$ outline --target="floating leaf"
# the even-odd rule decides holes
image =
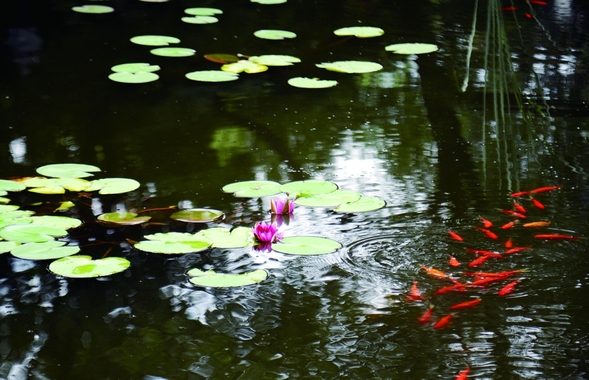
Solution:
[[[195,8],[188,8],[183,11],[187,14],[189,14],[195,16],[211,16],[217,14],[222,14],[223,12],[222,10],[215,8],[197,7],[193,7]]]
[[[263,72],[268,70],[267,66],[255,63],[248,60],[240,60],[240,61],[233,63],[223,65],[220,70],[233,73],[238,73],[245,72],[249,74],[254,73],[258,73]]]
[[[380,28],[367,26],[356,26],[352,27],[346,27],[335,30],[333,33],[339,36],[355,36],[359,38],[367,38],[376,37],[380,36],[384,34],[384,30]]]
[[[218,70],[205,70],[201,71],[197,71],[191,72],[186,74],[186,77],[191,80],[207,82],[223,82],[237,80],[239,77],[239,75],[235,73],[222,71]]]
[[[282,4],[287,2],[287,0],[251,0],[251,2],[256,3],[267,5]]]
[[[159,35],[141,35],[137,36],[131,38],[130,41],[133,43],[146,46],[167,46],[170,44],[177,43],[181,40],[175,37]]]
[[[124,63],[126,64],[121,64],[111,67],[111,70],[118,73],[133,73],[154,72],[160,70],[160,66],[156,65],[152,65],[148,63]]]
[[[240,58],[236,55],[230,54],[217,53],[219,54],[208,54],[204,55],[204,58],[212,62],[224,64],[229,63],[237,62]]]
[[[20,224],[29,224],[33,222],[30,216],[34,214],[34,211],[22,210],[15,210],[13,211],[9,211],[0,213],[0,229],[7,226],[11,225]]]
[[[76,255],[59,259],[51,263],[49,267],[50,271],[58,275],[71,278],[91,278],[111,275],[125,270],[130,266],[130,262],[124,258],[116,257],[108,257],[101,259],[93,260],[91,256],[81,255]]]
[[[107,225],[120,225],[124,226],[137,225],[145,223],[149,221],[152,217],[146,216],[138,217],[136,213],[130,212],[126,212],[123,211],[119,212],[114,212],[102,214],[97,217],[98,221],[103,223]]]
[[[76,12],[82,13],[93,14],[102,14],[109,13],[114,11],[114,8],[108,6],[98,5],[81,5],[83,6],[78,6],[72,7],[72,10]]]
[[[0,235],[3,239],[23,243],[44,242],[53,241],[55,237],[62,237],[68,234],[66,230],[60,228],[41,225],[25,224],[20,224],[16,225],[10,225],[5,227],[0,230]]]
[[[187,233],[172,232],[168,233],[160,233],[144,236],[149,241],[142,241],[133,246],[137,249],[148,252],[166,254],[182,254],[202,251],[207,249],[212,245],[212,241],[204,237]]]
[[[5,253],[10,251],[16,247],[20,245],[21,244],[13,241],[0,241],[0,254]]]
[[[120,194],[130,192],[135,190],[140,187],[140,183],[136,180],[125,178],[105,178],[101,179],[92,181],[89,187],[84,191],[99,191],[99,194],[105,195],[108,194]]]
[[[204,223],[208,222],[219,221],[223,219],[225,215],[224,213],[218,210],[201,208],[195,209],[189,209],[180,211],[175,213],[170,216],[171,219],[184,222],[191,223]]]
[[[361,197],[360,193],[354,191],[338,189],[330,193],[299,197],[296,201],[297,205],[309,206],[316,207],[332,207],[340,205],[344,203],[357,201]]]
[[[66,190],[78,192],[83,191],[90,186],[90,181],[79,178],[55,178],[33,177],[21,182],[28,187],[32,187],[28,191],[44,194],[63,194]]]
[[[98,172],[102,170],[98,167],[91,165],[81,164],[67,163],[62,164],[53,164],[42,166],[36,169],[37,173],[41,175],[50,177],[67,178],[83,178],[93,176],[92,172]]]
[[[329,193],[334,191],[338,189],[338,187],[335,183],[327,181],[313,180],[308,180],[304,181],[298,181],[290,182],[280,186],[280,190],[288,194],[292,197],[302,197],[321,194]]]
[[[193,56],[196,52],[194,49],[178,47],[165,47],[153,49],[149,52],[157,56],[172,57],[184,57]]]
[[[316,255],[333,253],[343,246],[338,242],[330,239],[319,237],[313,237],[297,236],[295,237],[288,237],[284,238],[279,242],[272,245],[273,250],[283,253],[301,255]]]
[[[254,242],[252,231],[252,229],[247,227],[237,227],[230,231],[225,228],[220,227],[216,228],[212,228],[200,231],[194,235],[204,237],[212,241],[212,248],[237,248],[251,246]]]
[[[254,31],[254,35],[259,38],[273,40],[281,40],[289,38],[295,38],[296,34],[292,32],[288,31],[280,30],[259,30],[255,32]]]
[[[288,80],[288,84],[294,87],[303,88],[313,89],[324,88],[328,88],[336,86],[339,82],[332,80],[320,80],[317,78],[294,77]]]
[[[326,69],[330,71],[345,73],[367,73],[374,72],[382,70],[383,66],[379,64],[374,62],[364,61],[338,61],[334,62],[331,62],[316,64],[317,67]]]
[[[159,75],[149,72],[143,72],[119,72],[110,74],[108,77],[110,80],[121,83],[134,84],[138,84],[147,83],[155,81],[159,79]]]
[[[259,64],[267,66],[289,66],[295,63],[299,63],[302,61],[298,58],[293,56],[285,55],[262,55],[260,56],[253,56],[249,57],[249,61]]]
[[[280,189],[281,185],[279,183],[271,181],[244,181],[242,182],[238,182],[227,185],[222,188],[222,191],[226,193],[233,193],[234,196],[239,197],[261,197],[265,196],[274,195],[282,192]]]
[[[65,211],[73,207],[75,207],[75,205],[73,202],[69,201],[62,201],[64,202],[59,202],[60,204],[60,206],[53,211]]]
[[[250,285],[263,281],[268,277],[268,273],[264,270],[257,270],[252,272],[240,274],[219,274],[211,270],[205,272],[198,269],[192,269],[186,273],[191,276],[190,281],[193,284],[205,287],[234,287]]]
[[[215,17],[209,16],[194,16],[190,17],[182,17],[181,20],[186,23],[193,24],[208,24],[217,23],[218,21],[219,20]]]
[[[4,213],[17,210],[19,209],[19,206],[15,205],[0,205],[0,214],[3,213]]]
[[[64,246],[67,242],[51,241],[41,243],[31,243],[20,245],[11,249],[11,254],[16,257],[29,260],[52,260],[74,255],[80,251],[79,246]]]
[[[434,52],[438,50],[438,46],[434,44],[420,43],[401,43],[399,44],[394,44],[386,46],[385,49],[386,51],[390,51],[397,54],[424,54]]]
[[[362,196],[358,201],[343,204],[336,208],[334,211],[342,213],[350,213],[371,211],[383,208],[386,204],[385,200],[375,197],[366,197]]]
[[[32,223],[36,225],[41,225],[53,227],[62,229],[66,230],[69,229],[76,228],[82,225],[82,221],[74,218],[63,216],[44,215],[46,216],[35,216],[31,217]]]
[[[4,191],[18,192],[23,190],[27,187],[21,183],[9,180],[6,180],[0,179],[0,190],[6,192]],[[0,194],[1,195],[6,195],[6,193],[2,193],[4,194]]]

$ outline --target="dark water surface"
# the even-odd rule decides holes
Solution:
[[[86,229],[97,239],[120,243],[109,255],[127,257],[133,264],[125,273],[98,280],[68,280],[49,273],[46,262],[31,263],[6,254],[0,255],[0,379],[452,379],[467,366],[475,379],[589,379],[589,326],[587,322],[589,262],[587,241],[542,241],[528,228],[498,229],[512,219],[498,210],[512,208],[511,192],[558,184],[562,189],[537,195],[547,208],[539,211],[526,197],[520,201],[529,209],[526,221],[549,220],[553,223],[541,231],[589,237],[589,108],[589,9],[585,1],[547,0],[547,6],[514,1],[517,11],[499,11],[510,4],[493,1],[296,1],[268,7],[244,1],[94,2],[116,8],[110,15],[85,15],[70,11],[79,1],[20,1],[3,4],[0,88],[0,178],[35,175],[35,168],[50,163],[75,162],[98,165],[108,177],[132,177],[143,184],[135,194],[115,199],[94,198],[93,213],[167,206],[216,208],[229,215],[221,227],[249,226],[268,218],[269,199],[238,199],[219,190],[225,183],[264,178],[282,183],[307,179],[334,180],[341,188],[384,199],[387,207],[369,213],[339,214],[329,209],[298,207],[284,234],[324,236],[342,242],[343,248],[332,255],[301,257],[243,249],[214,249],[201,254],[161,257],[130,249],[123,239],[168,229],[187,230],[183,226],[134,228],[117,232],[96,227]],[[513,294],[497,297],[499,285],[436,296],[434,290],[452,283],[428,277],[419,265],[433,266],[463,280],[472,256],[464,247],[501,251],[509,236],[519,246],[533,246],[528,251],[487,262],[480,271],[527,269]],[[239,81],[217,84],[188,81],[186,72],[220,67],[201,57],[209,53],[290,54],[304,61],[288,68],[274,67],[262,74],[241,74]],[[211,269],[232,274],[263,268],[271,274],[262,284],[240,288],[216,289],[192,287],[185,274],[190,268]],[[128,38],[146,33],[180,37],[182,46],[197,50],[193,58],[165,58],[151,55],[148,47],[131,44]],[[143,61],[162,66],[158,82],[126,86],[108,80],[111,65]],[[369,74],[342,74],[316,68],[314,64],[338,60],[367,60],[383,64],[383,71]],[[416,320],[432,304],[435,320],[450,312],[449,306],[476,296],[483,300],[477,307],[459,311],[448,327],[436,330]],[[224,11],[215,25],[190,25],[180,21],[185,7],[217,7]],[[437,43],[439,52],[420,56],[398,56],[384,50],[386,45],[403,42]],[[357,25],[380,26],[386,33],[375,39],[347,39],[333,35],[333,29]],[[309,91],[288,86],[287,79],[298,76],[338,80],[336,88]],[[257,29],[285,29],[297,33],[296,39],[277,42],[253,37]],[[472,226],[480,226],[479,215],[493,221],[499,240],[490,240]],[[414,280],[428,299],[422,303],[404,301]],[[99,257],[106,249],[92,245],[81,252]],[[463,234],[465,244],[449,239],[448,228]],[[450,254],[463,263],[458,269],[447,265]]]

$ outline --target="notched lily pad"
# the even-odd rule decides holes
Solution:
[[[239,75],[235,73],[231,72],[227,72],[218,70],[204,70],[202,71],[196,71],[188,73],[185,75],[188,79],[196,81],[209,82],[222,82],[233,81],[239,79]]]
[[[278,252],[287,254],[304,255],[316,255],[333,253],[342,247],[342,246],[339,242],[329,239],[321,237],[296,236],[294,237],[288,237],[284,238],[279,242],[272,245],[272,249]]]
[[[12,255],[18,258],[29,260],[53,260],[74,255],[80,251],[79,246],[64,246],[67,242],[52,241],[41,243],[29,243],[17,246],[10,250]]]
[[[367,197],[363,196],[356,201],[343,204],[333,210],[342,213],[347,213],[364,212],[376,210],[385,207],[386,203],[385,201],[379,198],[375,197]]]
[[[380,28],[368,26],[356,26],[352,27],[346,27],[335,30],[334,33],[339,36],[355,36],[359,38],[367,38],[376,37],[380,36],[384,34],[384,30]]]
[[[211,240],[201,236],[197,236],[193,234],[174,232],[167,233],[158,233],[151,235],[146,235],[145,238],[149,240],[137,243],[134,247],[139,250],[153,253],[166,254],[182,254],[202,251],[208,249],[212,244]]]
[[[133,43],[146,46],[167,46],[170,44],[180,43],[180,39],[175,37],[160,35],[141,35],[139,36],[131,37],[130,41]]]
[[[82,225],[82,221],[78,219],[64,216],[45,215],[43,216],[35,216],[31,217],[31,223],[37,225],[42,225],[47,226],[54,227],[66,230],[78,227]]]
[[[150,53],[158,56],[169,57],[184,57],[193,56],[196,52],[194,49],[178,47],[161,47],[163,48],[158,48],[150,50]]]
[[[10,241],[0,241],[0,254],[4,253],[9,252],[16,247],[20,245],[21,244],[16,242]]]
[[[316,207],[334,207],[349,202],[355,202],[361,198],[361,194],[357,192],[348,190],[343,190],[339,189],[332,192],[324,194],[319,194],[310,196],[298,197],[296,201],[298,205]]]
[[[181,20],[186,23],[193,24],[209,24],[216,23],[219,21],[216,17],[210,16],[193,16],[189,17],[182,17]]]
[[[317,67],[332,71],[343,73],[369,73],[379,71],[383,69],[383,66],[379,64],[374,62],[364,61],[355,61],[351,60],[349,61],[341,61],[331,62],[316,64]]]
[[[126,63],[113,66],[111,70],[118,73],[121,72],[137,73],[140,72],[153,72],[161,70],[159,65],[153,65],[146,63],[140,62],[142,63]]]
[[[124,258],[116,257],[108,257],[101,259],[93,260],[91,256],[83,255],[75,255],[62,258],[52,262],[49,266],[50,271],[58,275],[71,278],[90,278],[106,276],[122,272],[130,266],[130,262]]]
[[[251,228],[245,227],[237,227],[232,230],[220,227],[216,228],[212,228],[200,231],[194,235],[204,237],[212,241],[212,248],[238,248],[250,246],[254,243],[254,240]]]
[[[27,187],[21,183],[15,181],[0,179],[0,189],[1,191],[5,191],[18,192],[23,190]],[[1,195],[7,195],[5,194],[0,194]]]
[[[23,243],[44,242],[53,241],[55,237],[62,237],[68,234],[65,229],[41,225],[25,224],[18,224],[16,225],[10,225],[5,227],[0,230],[0,235],[3,239]]]
[[[194,7],[192,8],[188,8],[184,10],[185,13],[190,15],[197,16],[211,16],[217,14],[221,14],[224,12],[221,10],[216,8],[198,7]]]
[[[192,269],[186,273],[191,277],[189,281],[196,285],[206,287],[236,287],[254,284],[264,281],[268,277],[268,273],[264,270],[258,270],[251,272],[240,274],[221,274],[217,273],[212,270],[206,271],[202,271],[198,269]]]
[[[299,63],[302,61],[298,58],[293,56],[285,55],[263,55],[259,56],[253,56],[249,57],[249,61],[253,62],[257,64],[268,66],[289,66],[295,63]]]
[[[333,182],[317,180],[306,180],[304,181],[296,181],[287,183],[280,186],[280,191],[286,193],[290,196],[295,198],[330,193],[337,190],[338,186]]]
[[[36,170],[38,174],[49,177],[68,178],[83,178],[92,176],[94,175],[90,173],[102,171],[96,166],[84,164],[66,163],[62,164],[55,164],[45,165],[38,168]]]
[[[259,38],[273,40],[281,40],[285,39],[294,38],[296,37],[296,34],[292,32],[283,30],[259,30],[255,32],[254,31],[254,35]]]
[[[148,216],[143,216],[139,217],[137,213],[129,212],[113,212],[109,213],[102,214],[97,217],[97,220],[103,224],[110,226],[112,225],[127,226],[143,224],[149,221],[152,218]]]
[[[397,54],[404,54],[408,55],[413,54],[425,54],[437,51],[438,50],[438,46],[434,44],[422,43],[402,43],[398,44],[394,44],[386,46],[385,49],[386,51],[390,51]]]
[[[252,62],[248,60],[240,60],[237,62],[223,65],[221,68],[222,71],[234,73],[238,73],[245,72],[249,74],[258,73],[263,72],[268,70],[268,67],[264,65]]]
[[[125,178],[106,178],[92,181],[89,187],[84,191],[98,191],[101,195],[114,194],[120,194],[130,192],[135,190],[140,187],[140,183],[136,180]]]
[[[200,208],[196,208],[194,209],[190,209],[179,211],[175,213],[170,216],[171,219],[183,222],[190,223],[199,223],[216,222],[220,221],[225,218],[225,214],[221,211],[212,209]]]
[[[113,73],[108,76],[109,79],[115,82],[121,83],[134,84],[138,84],[147,83],[155,81],[159,79],[159,75],[151,72],[146,72],[140,71],[138,72],[119,72]]]
[[[226,193],[233,193],[234,196],[239,197],[260,197],[278,194],[282,192],[280,188],[281,186],[279,183],[271,181],[245,181],[241,182],[238,182],[226,185],[221,190]]]
[[[338,82],[334,80],[321,80],[317,78],[296,77],[288,80],[288,84],[294,87],[310,89],[328,88],[336,86]]]

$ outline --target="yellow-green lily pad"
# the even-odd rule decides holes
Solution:
[[[232,230],[220,227],[203,230],[194,235],[204,237],[212,241],[212,248],[236,248],[245,247],[253,245],[254,241],[252,229],[247,227],[237,227]]]
[[[133,43],[145,46],[167,46],[170,44],[180,43],[180,39],[175,37],[160,35],[142,35],[136,36],[131,38],[130,41]]]
[[[225,185],[222,189],[223,192],[228,193],[233,193],[234,196],[239,197],[260,197],[278,194],[282,192],[280,188],[281,186],[279,183],[271,181],[243,181]]]
[[[221,14],[224,12],[221,10],[216,8],[200,7],[194,7],[192,8],[188,8],[184,10],[185,13],[190,15],[197,16],[212,16],[216,14]]]
[[[263,55],[259,56],[251,56],[248,60],[257,64],[268,66],[289,66],[295,63],[299,63],[302,61],[298,58],[293,56],[285,55]]]
[[[67,242],[53,241],[47,241],[49,242],[37,243],[29,243],[16,246],[10,251],[12,255],[20,259],[33,260],[53,260],[74,255],[80,251],[79,246],[64,246]]]
[[[152,218],[148,216],[143,216],[139,217],[137,213],[121,211],[122,212],[114,212],[102,214],[97,217],[97,220],[103,224],[108,225],[114,225],[127,226],[143,224],[149,221]]]
[[[318,180],[306,180],[302,181],[296,181],[287,183],[280,186],[280,191],[288,194],[289,196],[297,198],[300,197],[305,197],[314,195],[330,193],[337,190],[338,186],[333,182]]]
[[[385,200],[375,197],[367,197],[363,196],[356,201],[343,204],[337,207],[334,211],[342,213],[347,213],[364,212],[371,211],[383,208],[386,204]]]
[[[186,57],[193,56],[196,52],[194,49],[178,47],[164,47],[160,48],[152,49],[150,53],[158,56],[171,57]]]
[[[360,38],[367,38],[376,37],[380,36],[384,34],[384,30],[380,28],[368,26],[356,26],[352,27],[346,27],[335,30],[333,33],[339,36],[354,36]]]
[[[296,37],[296,34],[292,32],[283,30],[269,30],[263,29],[265,30],[259,30],[255,32],[254,33],[255,36],[259,38],[271,40],[280,40],[294,38]]]
[[[0,190],[5,191],[18,192],[23,190],[27,187],[21,183],[15,181],[0,179]],[[4,194],[0,194],[1,195],[6,195],[6,193],[2,193]]]
[[[183,254],[203,251],[207,249],[212,245],[212,241],[202,236],[197,236],[193,234],[174,232],[167,233],[158,233],[151,235],[146,235],[145,238],[149,240],[137,243],[134,247],[139,250],[153,253],[166,254]]]
[[[224,213],[218,210],[202,208],[196,208],[192,209],[182,210],[175,213],[170,216],[171,219],[188,223],[198,223],[217,222],[221,220],[225,217]]]
[[[55,237],[62,237],[68,234],[65,229],[50,226],[27,224],[18,224],[16,225],[10,225],[5,227],[0,230],[0,235],[3,239],[23,243],[44,242],[53,241]]]
[[[293,237],[287,237],[272,245],[272,249],[278,252],[287,254],[304,255],[316,255],[333,253],[342,247],[342,246],[339,242],[329,239],[321,237],[299,236],[295,236]]]
[[[351,61],[341,61],[331,62],[316,64],[317,67],[332,71],[343,73],[369,73],[379,71],[383,69],[383,66],[375,62],[363,61],[349,60]]]
[[[38,168],[35,170],[41,175],[50,177],[67,178],[83,178],[92,176],[94,175],[90,173],[102,171],[96,166],[84,164],[66,163],[62,164],[55,164],[45,165]]]
[[[316,207],[333,207],[338,206],[342,204],[350,202],[354,202],[361,198],[361,194],[357,192],[348,190],[343,190],[339,189],[328,193],[309,196],[298,197],[296,200],[297,205]]]
[[[268,273],[264,270],[256,270],[252,272],[237,274],[221,274],[217,273],[212,270],[204,271],[197,269],[192,269],[186,273],[191,277],[189,281],[196,285],[206,287],[236,287],[250,285],[264,281],[268,277]]]
[[[403,54],[407,55],[414,54],[425,54],[437,51],[438,50],[438,46],[434,44],[422,43],[401,43],[397,44],[387,45],[385,48],[386,51],[390,51],[397,54]]]
[[[83,255],[75,255],[62,258],[50,263],[49,270],[58,275],[71,278],[90,278],[106,276],[122,272],[130,266],[130,262],[124,258],[116,257],[108,257],[101,259],[93,260],[91,256]]]
[[[208,24],[217,23],[218,21],[219,20],[215,17],[211,16],[192,16],[188,17],[182,17],[181,20],[186,23],[193,24]]]
[[[211,82],[220,82],[233,81],[238,79],[239,75],[235,73],[231,72],[227,72],[218,70],[204,70],[202,71],[196,71],[188,73],[185,75],[188,79],[196,81]]]
[[[334,80],[321,80],[317,78],[296,77],[288,80],[288,84],[294,87],[310,89],[330,88],[335,86],[339,83]]]
[[[263,72],[268,70],[267,66],[260,64],[247,60],[240,60],[237,62],[226,64],[221,67],[221,70],[226,72],[237,73],[245,72],[249,74]]]
[[[101,195],[114,194],[120,194],[130,192],[135,190],[140,187],[140,183],[135,180],[127,178],[106,178],[102,179],[91,181],[90,186],[84,191],[98,191]]]
[[[72,7],[72,10],[79,13],[96,14],[101,14],[110,13],[114,11],[114,8],[108,6],[98,5],[84,5],[80,6],[76,6]]]
[[[42,225],[59,228],[66,230],[78,227],[82,225],[82,221],[78,219],[64,216],[45,215],[43,216],[35,216],[31,217],[32,224],[38,225]]]

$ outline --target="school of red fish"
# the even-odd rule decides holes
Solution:
[[[521,275],[527,273],[527,269],[520,269],[500,272],[472,271],[455,272],[451,274],[436,268],[421,265],[420,268],[430,277],[448,283],[434,291],[434,295],[441,295],[453,292],[463,293],[467,296],[472,296],[473,291],[486,290],[484,297],[492,291],[498,296],[503,297],[517,291],[518,285],[526,278]],[[501,238],[496,233],[513,228],[540,229],[551,225],[550,220],[540,220],[523,223],[522,220],[528,218],[528,206],[543,211],[546,207],[537,197],[538,195],[560,189],[560,185],[542,187],[526,191],[517,192],[510,195],[513,208],[498,210],[503,214],[507,215],[513,219],[496,227],[493,221],[483,217],[478,220],[474,228],[480,231],[485,237],[497,241]],[[469,268],[480,268],[490,260],[503,259],[510,255],[525,253],[533,248],[529,246],[514,246],[514,241],[510,238],[501,243],[501,249],[497,251],[465,247],[465,254],[458,257],[450,255],[448,264],[451,268],[455,269],[465,266]],[[484,301],[480,294],[475,297],[453,305],[446,311],[441,311],[436,319],[437,309],[429,302],[425,310],[417,319],[418,324],[430,324],[433,329],[441,329],[451,325],[452,319],[457,317],[457,313],[463,310],[475,307]],[[419,281],[415,280],[411,284],[405,300],[409,302],[425,302],[432,298],[424,296],[419,287]],[[580,237],[567,234],[553,233],[538,233],[533,237],[544,240],[576,240]],[[448,234],[451,239],[462,244],[467,244],[464,238],[456,231],[448,230]],[[469,365],[458,373],[455,380],[466,380],[471,369]],[[471,260],[467,263],[461,263],[459,259]],[[469,255],[474,255],[474,259],[469,259]]]

